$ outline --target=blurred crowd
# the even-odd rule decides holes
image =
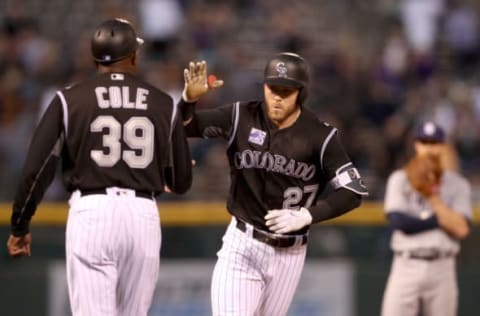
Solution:
[[[233,0],[143,0],[75,1],[8,0],[0,2],[0,200],[11,200],[34,127],[56,90],[93,74],[95,70],[90,55],[89,38],[91,30],[105,18],[121,16],[132,21],[146,42],[141,51],[140,69],[146,80],[168,92],[175,100],[179,100],[183,86],[183,69],[190,60],[207,60],[210,71],[225,81],[224,87],[211,93],[197,105],[200,109],[242,100],[260,98],[264,63],[277,51],[291,51],[301,54],[310,62],[311,80],[307,106],[323,120],[337,127],[348,152],[365,178],[373,199],[382,200],[386,178],[392,170],[402,165],[411,154],[411,128],[422,120],[433,119],[443,127],[457,156],[459,168],[473,183],[475,203],[480,201],[480,165],[476,156],[480,151],[480,2],[475,0],[340,0],[333,1]],[[228,169],[223,142],[206,142],[202,140],[191,140],[192,154],[196,161],[193,189],[181,199],[225,199],[228,188]],[[63,200],[67,196],[58,177],[47,193],[47,200]]]

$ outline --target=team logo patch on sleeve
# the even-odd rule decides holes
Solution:
[[[357,169],[353,168],[347,170],[347,173],[351,181],[356,180],[354,179],[359,179],[360,177],[359,173],[358,173]]]
[[[248,139],[249,142],[252,143],[259,145],[263,145],[266,137],[266,132],[255,128],[252,128]]]
[[[364,196],[368,195],[368,191],[363,180],[360,175],[357,169],[353,165],[352,163],[348,163],[338,168],[336,172],[336,176],[332,178],[330,182],[334,189],[345,188],[354,192],[360,195],[364,195]]]

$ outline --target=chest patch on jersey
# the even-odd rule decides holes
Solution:
[[[266,137],[266,132],[255,128],[252,128],[248,139],[249,142],[252,143],[259,145],[263,145]]]

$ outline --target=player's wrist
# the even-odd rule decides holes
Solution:
[[[310,212],[307,208],[303,207],[301,207],[299,211],[303,218],[305,222],[305,225],[303,226],[311,225],[313,220],[312,214]]]
[[[29,227],[28,226],[26,227],[12,227],[10,233],[15,237],[21,237],[27,235],[30,231]]]
[[[188,89],[186,85],[182,93],[182,100],[187,103],[194,103],[198,101],[199,99],[199,97],[194,98],[196,97],[189,96],[187,91]]]
[[[434,207],[438,205],[442,202],[439,195],[437,194],[431,194],[428,198],[428,200],[432,207]]]

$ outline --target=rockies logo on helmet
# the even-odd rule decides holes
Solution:
[[[306,100],[307,94],[309,77],[308,74],[308,67],[306,62],[300,55],[288,52],[284,52],[278,54],[271,59],[270,59],[265,68],[264,73],[264,83],[270,85],[274,85],[290,87],[300,89],[300,94],[297,102],[301,105]]]
[[[287,67],[286,67],[284,62],[280,62],[276,64],[275,68],[278,73],[278,77],[282,77],[287,78],[287,71],[288,71]]]

